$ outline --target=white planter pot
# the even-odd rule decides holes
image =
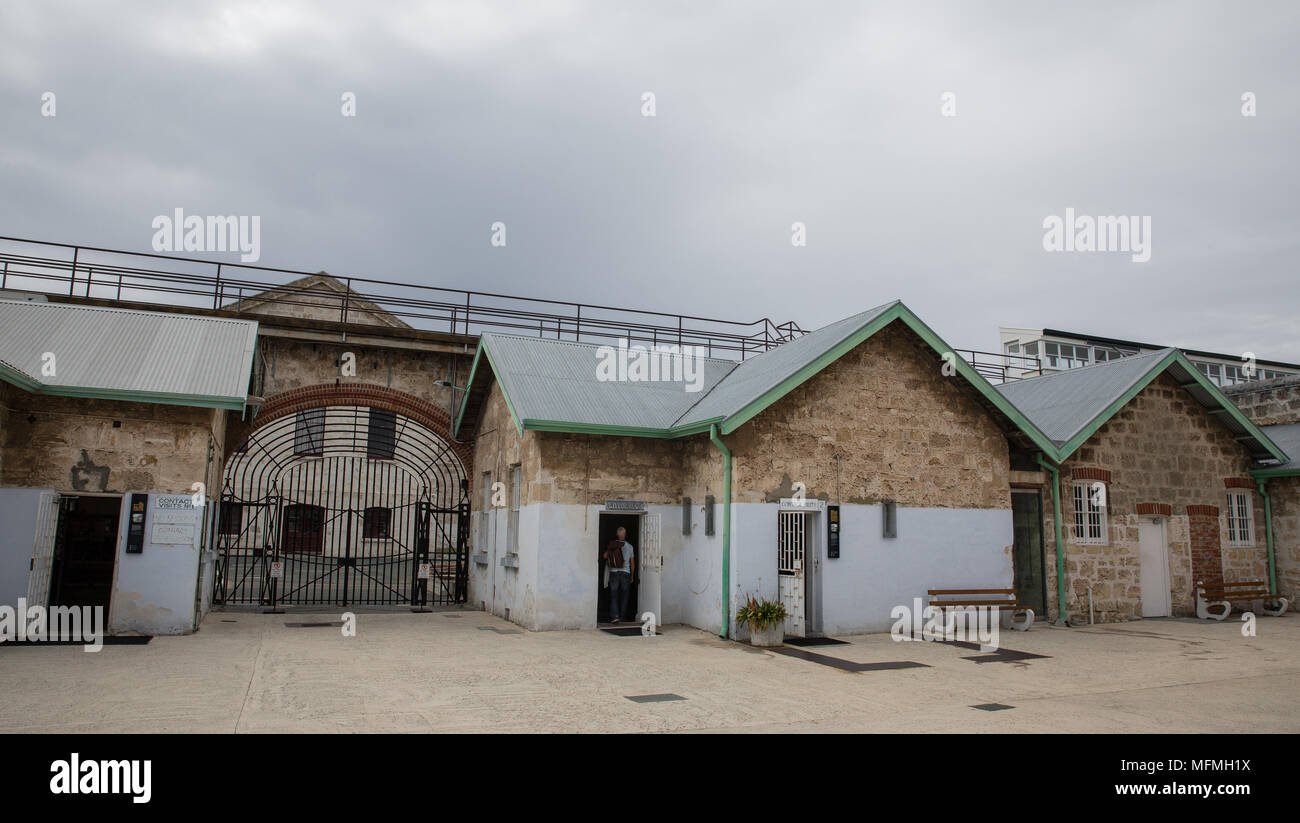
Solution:
[[[751,645],[758,647],[774,647],[782,645],[784,634],[783,627],[783,623],[778,623],[760,631],[750,629],[750,639]]]

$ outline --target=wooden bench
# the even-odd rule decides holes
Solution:
[[[1224,583],[1207,583],[1199,580],[1196,585],[1196,613],[1198,618],[1222,621],[1228,616],[1234,603],[1260,603],[1260,610],[1267,616],[1281,616],[1288,608],[1287,598],[1277,597],[1270,593],[1268,585],[1265,581],[1244,581]],[[1269,603],[1279,604],[1276,608],[1269,608]],[[1215,613],[1214,609],[1222,609],[1221,613]]]
[[[1003,627],[1023,631],[1028,630],[1034,619],[1035,614],[1032,607],[1019,601],[1015,589],[932,589],[928,591],[930,601],[929,605],[936,608],[957,607],[996,607]],[[1015,619],[1016,614],[1021,614],[1022,618],[1018,623]]]

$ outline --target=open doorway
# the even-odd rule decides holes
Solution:
[[[60,501],[51,575],[49,606],[102,606],[107,613],[110,602],[117,552],[119,519],[122,501],[120,496],[63,496]]]
[[[632,579],[628,596],[626,609],[619,617],[625,623],[633,619],[638,612],[639,556],[642,549],[640,545],[640,514],[600,513],[599,518],[597,544],[595,548],[598,558],[597,582],[598,592],[596,621],[600,627],[611,625],[610,590],[606,585],[606,566],[604,558],[604,552],[609,543],[616,538],[618,528],[623,527],[626,531],[626,540],[632,544],[635,557],[631,565]]]

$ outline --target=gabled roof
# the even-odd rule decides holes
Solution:
[[[244,410],[259,325],[253,321],[77,305],[0,299],[0,379],[36,394],[122,400],[240,410]],[[45,367],[53,354],[53,375]]]
[[[465,424],[472,426],[480,413],[495,374],[517,429],[672,438],[706,431],[715,423],[723,434],[730,433],[892,322],[900,321],[936,353],[936,369],[953,350],[898,300],[829,325],[739,363],[705,359],[705,387],[698,393],[685,392],[680,382],[601,382],[596,371],[599,346],[509,335],[483,334],[453,432],[455,437]],[[1007,417],[1041,449],[1053,450],[1052,441],[959,356],[948,357],[956,371],[995,409]]]
[[[273,315],[296,316],[304,315],[320,320],[340,320],[340,305],[346,296],[349,317],[359,314],[369,315],[371,323],[396,328],[411,328],[411,326],[378,304],[362,297],[339,279],[325,272],[296,279],[285,285],[272,288],[228,302],[221,307],[226,310]]]
[[[1177,349],[1167,348],[1158,351],[999,385],[997,390],[1006,397],[1052,440],[1055,450],[1054,460],[1059,463],[1075,452],[1084,442],[1158,376],[1167,372],[1208,412],[1217,416],[1257,460],[1288,460],[1287,455],[1254,424]]]

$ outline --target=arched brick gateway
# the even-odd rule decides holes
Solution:
[[[467,588],[470,448],[450,440],[447,412],[422,399],[385,387],[361,384],[325,384],[294,389],[271,397],[252,421],[232,420],[228,428],[217,538],[217,557],[213,601],[222,604],[298,605],[409,605],[418,608],[465,601]]]
[[[471,445],[453,441],[450,435],[450,420],[447,410],[409,394],[386,387],[359,383],[314,385],[291,390],[269,397],[260,411],[251,422],[242,420],[233,421],[228,428],[224,452],[227,458],[257,429],[287,415],[308,409],[326,406],[363,406],[383,409],[412,418],[445,439],[462,463],[469,483],[473,484],[472,472],[473,458]]]

